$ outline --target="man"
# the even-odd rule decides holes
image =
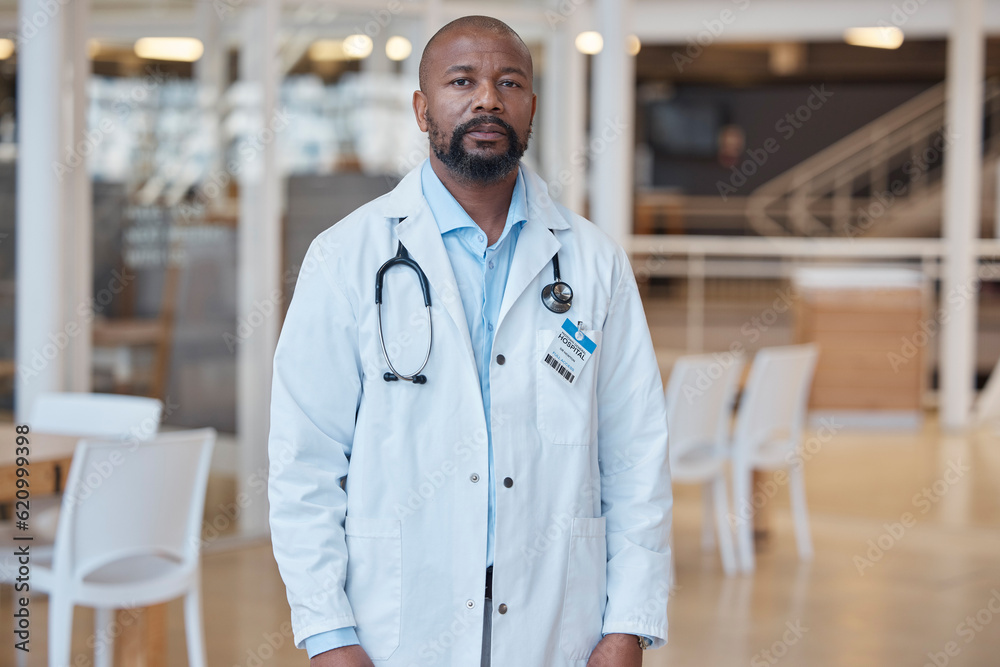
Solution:
[[[671,497],[663,390],[637,287],[625,252],[591,223],[551,201],[543,181],[519,162],[527,146],[536,105],[530,51],[506,23],[472,15],[445,25],[424,48],[413,106],[418,124],[429,136],[431,155],[390,193],[362,207],[317,237],[307,252],[276,350],[272,397],[269,492],[273,548],[288,593],[296,645],[307,649],[313,667],[395,666],[640,667],[643,648],[666,642]],[[394,256],[411,258],[387,269],[382,264]],[[418,275],[423,271],[428,282],[427,305]]]

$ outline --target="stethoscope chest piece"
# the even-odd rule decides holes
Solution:
[[[571,286],[561,280],[544,287],[541,293],[541,298],[544,305],[551,311],[557,313],[564,313],[571,309],[573,294]]]
[[[554,282],[548,285],[544,286],[541,292],[541,299],[546,308],[555,313],[565,313],[572,307],[573,291],[571,286],[561,280],[559,267],[558,254],[552,257]]]

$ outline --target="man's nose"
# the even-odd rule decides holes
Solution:
[[[478,85],[476,92],[475,105],[474,111],[485,111],[493,113],[501,113],[503,109],[502,103],[496,87],[491,83],[484,82]]]

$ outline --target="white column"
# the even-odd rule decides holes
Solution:
[[[25,421],[35,397],[41,391],[89,390],[90,327],[76,311],[89,302],[92,287],[89,183],[85,161],[76,147],[82,137],[88,67],[85,49],[88,3],[65,5],[34,0],[22,0],[19,5],[18,81],[22,82],[18,95],[19,144],[16,194],[17,238],[16,311],[15,316],[16,420]]]
[[[561,22],[552,26],[545,43],[545,69],[542,90],[539,95],[539,110],[542,142],[543,174],[554,198],[575,212],[583,214],[586,189],[586,77],[585,56],[575,48],[574,41],[582,23],[579,15],[587,12],[582,7]]]
[[[424,12],[425,35],[423,43],[419,45],[414,44],[415,51],[421,52],[434,34],[446,23],[442,6],[442,0],[426,0]]]
[[[389,29],[381,29],[371,38],[373,43],[373,49],[371,55],[361,61],[361,71],[367,73],[381,75],[393,72],[394,66],[393,61],[389,59],[386,53],[386,44],[390,35]]]
[[[940,343],[940,375],[941,423],[944,428],[952,430],[964,427],[967,423],[974,391],[975,357],[975,337],[977,317],[976,261],[974,244],[979,228],[981,185],[982,110],[984,65],[983,0],[954,0],[948,48],[946,123],[955,138],[945,155],[944,174],[944,231],[946,252],[941,306],[945,314]]]
[[[565,87],[564,92],[566,103],[566,154],[563,159],[567,161],[568,178],[560,200],[567,208],[582,215],[584,211],[587,187],[587,144],[586,113],[588,106],[586,56],[575,48],[575,36],[581,32],[585,12],[582,8],[570,15],[565,28],[566,35],[562,52],[565,59]]]
[[[595,57],[590,135],[591,177],[591,219],[622,245],[626,245],[626,241],[632,230],[634,129],[634,59],[626,53],[626,30],[630,24],[631,1],[627,0],[597,0],[595,22],[604,39],[603,50]]]
[[[276,145],[283,122],[276,115],[279,78],[276,34],[280,27],[280,0],[263,0],[247,8],[244,19],[246,23],[240,55],[241,78],[258,91],[259,109],[259,136],[263,139],[250,163],[241,168],[238,255],[238,321],[250,324],[253,331],[237,346],[237,433],[239,446],[238,491],[253,499],[241,517],[240,530],[245,535],[265,534],[268,530],[267,499],[250,480],[268,468],[267,449],[272,361],[279,328],[278,323],[281,306],[273,295],[280,293],[281,239],[280,216],[280,185]]]
[[[565,42],[572,42],[572,38],[565,29],[553,29],[548,32],[544,44],[544,69],[541,73],[542,77],[542,89],[538,92],[538,108],[536,112],[535,136],[541,138],[541,173],[555,199],[562,201],[561,194],[565,186],[558,179],[568,160],[566,149],[568,133],[565,123],[565,115],[569,104],[565,96],[568,86],[566,79]],[[537,72],[538,62],[535,66]]]
[[[85,392],[92,389],[92,334],[91,319],[79,317],[79,305],[90,303],[94,296],[93,273],[93,204],[91,181],[88,165],[84,163],[67,177],[70,194],[66,220],[67,226],[66,241],[67,283],[64,287],[69,298],[65,315],[67,321],[77,322],[79,334],[71,338],[68,386],[70,391]],[[68,21],[66,58],[70,75],[70,83],[66,92],[72,101],[70,127],[73,146],[77,146],[87,129],[87,116],[91,67],[88,49],[90,0],[75,0],[66,7]]]

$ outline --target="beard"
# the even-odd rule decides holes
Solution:
[[[490,184],[500,181],[516,168],[527,147],[531,131],[530,124],[523,145],[516,131],[506,122],[495,116],[480,116],[460,125],[453,130],[450,140],[446,144],[445,135],[428,112],[426,119],[430,130],[429,134],[430,146],[437,158],[460,180],[482,184]],[[473,154],[466,150],[463,142],[465,134],[477,127],[488,124],[494,124],[502,128],[506,133],[508,144],[506,151],[500,154],[488,155]]]

